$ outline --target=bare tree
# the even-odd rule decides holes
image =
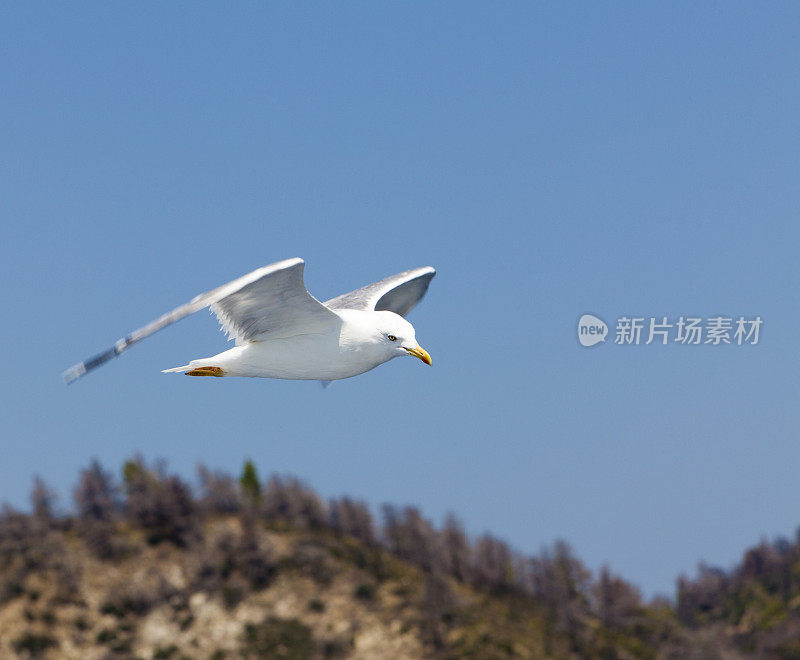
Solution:
[[[386,543],[389,550],[401,558],[416,564],[426,571],[431,571],[433,567],[443,565],[442,553],[438,537],[430,522],[423,517],[418,509],[414,507],[406,507],[400,513],[395,506],[385,505],[382,509],[384,517],[384,534]]]
[[[328,520],[328,513],[325,505],[314,491],[295,478],[284,478],[277,476],[273,476],[264,490],[261,505],[262,514],[269,521],[281,521],[303,529],[324,527]]]
[[[79,482],[72,493],[78,516],[78,526],[89,549],[98,557],[108,559],[115,555],[117,549],[113,541],[113,529],[114,519],[119,509],[117,493],[110,474],[104,471],[97,460],[93,460],[89,467],[81,471]]]
[[[198,501],[199,506],[204,514],[221,515],[228,515],[237,513],[241,506],[240,497],[236,483],[231,476],[221,472],[209,470],[205,465],[201,464],[198,467],[198,474],[200,485],[200,497]]]
[[[126,484],[125,514],[132,522],[147,532],[149,542],[154,543],[169,541],[179,546],[186,546],[198,532],[198,526],[196,506],[189,486],[176,476],[162,477],[163,471],[149,471],[139,459],[126,463],[124,472]]]
[[[240,514],[239,518],[241,530],[236,555],[236,565],[250,585],[254,588],[259,589],[264,588],[270,580],[274,572],[274,565],[271,547],[266,539],[260,539],[257,530],[257,521],[254,513],[249,507],[245,507]]]
[[[479,538],[474,548],[471,574],[474,584],[480,588],[496,591],[507,591],[511,589],[514,583],[513,556],[507,544],[489,534],[486,534]]]
[[[343,497],[337,500],[331,500],[329,507],[330,515],[330,524],[333,530],[341,534],[349,534],[368,545],[374,545],[376,540],[372,517],[366,503],[353,500],[348,497]]]
[[[694,581],[682,576],[678,579],[677,612],[678,617],[684,624],[692,626],[700,625],[710,619],[721,606],[727,594],[728,579],[724,571],[701,563],[698,567],[698,576]]]
[[[629,624],[642,605],[639,591],[619,577],[612,574],[608,567],[604,566],[601,570],[599,577],[591,588],[591,600],[592,610],[604,625],[613,628],[619,628]]]
[[[31,493],[31,500],[33,516],[35,520],[46,525],[50,525],[53,519],[53,509],[56,498],[56,493],[47,486],[41,477],[37,475],[34,478],[34,484]]]
[[[89,467],[81,471],[79,482],[73,492],[73,496],[79,518],[82,519],[111,521],[119,507],[115,487],[110,474],[103,470],[96,458],[91,463]]]
[[[467,581],[469,577],[470,548],[467,536],[460,522],[451,512],[446,517],[444,526],[441,533],[442,547],[445,571],[460,581]]]
[[[568,633],[575,639],[579,637],[584,627],[584,621],[588,611],[587,595],[590,583],[591,574],[574,555],[569,545],[563,541],[557,541],[552,550],[548,549],[543,550],[539,557],[531,559],[530,565],[535,597],[547,608],[558,628]]]

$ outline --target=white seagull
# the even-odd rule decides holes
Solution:
[[[230,338],[235,339],[235,347],[212,357],[193,360],[187,365],[165,370],[193,376],[237,376],[288,379],[319,380],[324,384],[364,373],[398,356],[415,356],[430,366],[431,357],[417,342],[414,328],[404,317],[423,297],[436,271],[429,266],[405,271],[322,303],[309,294],[303,282],[304,261],[298,257],[268,265],[195,298],[121,339],[107,351],[73,366],[62,374],[65,382],[70,383],[123,352],[133,344],[197,311],[209,306]]]

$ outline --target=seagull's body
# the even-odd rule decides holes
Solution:
[[[340,320],[334,332],[317,332],[273,339],[249,342],[208,358],[193,360],[190,364],[165,371],[187,373],[205,367],[218,367],[223,372],[218,375],[328,381],[348,378],[366,372],[395,357],[395,346],[384,346],[383,337],[393,332],[384,328],[393,328],[394,335],[399,337],[403,324],[411,328],[409,324],[392,312],[341,310],[336,313]],[[415,340],[410,346],[417,347]],[[414,337],[412,328],[410,339]]]
[[[94,358],[75,365],[64,374],[65,381],[71,382],[111,358],[120,354],[132,344],[200,309],[210,306],[230,336],[236,340],[236,346],[212,357],[193,360],[187,365],[165,370],[196,376],[235,376],[330,381],[348,378],[366,372],[399,355],[413,355],[430,365],[430,356],[417,344],[414,328],[403,317],[424,295],[435,271],[428,267],[407,271],[322,303],[308,293],[302,279],[304,263],[301,259],[290,259],[267,266],[199,296],[117,342],[113,348]]]

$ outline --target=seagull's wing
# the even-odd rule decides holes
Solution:
[[[133,344],[201,309],[210,306],[229,336],[235,338],[237,345],[264,338],[276,338],[323,330],[340,322],[339,317],[308,293],[303,282],[304,260],[295,258],[268,265],[208,292],[200,294],[191,300],[117,341],[112,348],[72,367],[61,375],[68,384],[123,352]]]
[[[331,309],[350,309],[384,311],[392,311],[404,317],[420,301],[425,294],[431,280],[435,274],[435,270],[431,267],[423,267],[402,272],[356,290],[327,301],[325,305]]]

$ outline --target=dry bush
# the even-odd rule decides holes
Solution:
[[[137,617],[145,615],[152,609],[160,605],[173,602],[173,599],[182,597],[181,591],[171,584],[164,576],[158,568],[151,568],[142,575],[136,575],[134,579],[126,578],[113,585],[108,591],[101,604],[100,611],[104,614],[110,614],[120,619],[130,615]]]
[[[319,656],[317,646],[313,638],[311,630],[297,619],[285,619],[269,616],[260,624],[247,623],[245,627],[242,638],[241,655],[245,659],[280,658],[291,660],[306,660]]]

